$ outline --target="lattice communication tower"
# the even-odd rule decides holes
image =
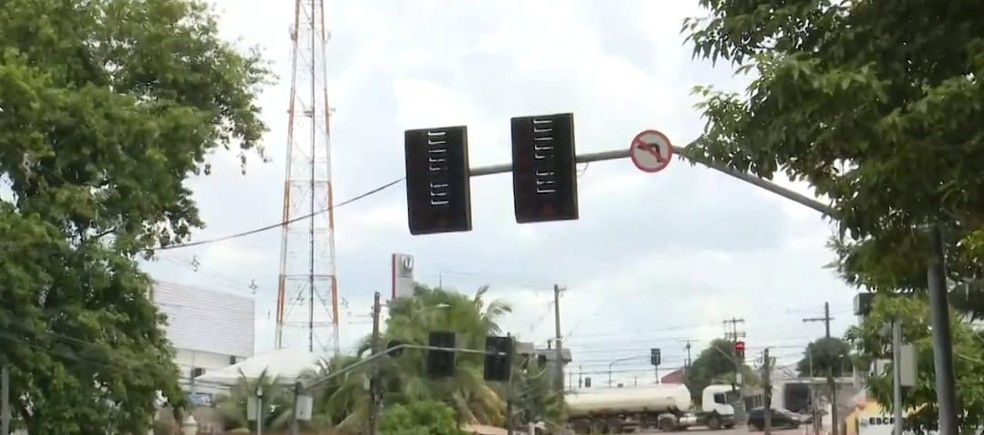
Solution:
[[[295,0],[295,20],[290,33],[293,48],[291,60],[291,82],[284,196],[282,243],[276,314],[276,348],[293,347],[305,342],[310,352],[317,349],[339,351],[339,299],[336,279],[330,138],[330,119],[332,110],[329,105],[326,78],[325,46],[331,35],[326,28],[323,0]]]

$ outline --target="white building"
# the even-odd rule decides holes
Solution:
[[[175,350],[175,361],[182,375],[182,385],[187,391],[192,392],[192,379],[208,371],[227,367],[254,355],[255,301],[253,297],[162,282],[154,282],[152,299],[167,319],[166,333]],[[214,385],[194,385],[194,392],[209,394],[217,391]]]

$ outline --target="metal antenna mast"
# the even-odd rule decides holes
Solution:
[[[325,29],[324,0],[295,0],[295,20],[290,33],[293,48],[291,60],[291,87],[288,114],[287,154],[284,193],[281,256],[277,303],[277,325],[275,343],[277,349],[305,342],[309,351],[319,348],[339,352],[339,314],[334,241],[334,226],[330,139],[330,119],[332,112],[327,96],[325,46],[331,34]],[[292,330],[298,326],[306,328],[306,341]]]

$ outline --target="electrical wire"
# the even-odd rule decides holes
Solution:
[[[338,203],[332,206],[285,221],[260,227],[250,230],[215,238],[192,242],[183,243],[146,249],[145,251],[159,251],[180,249],[216,243],[248,236],[283,227],[296,222],[301,221],[356,202],[381,192],[403,181],[406,177],[402,177],[367,191],[354,197]]]

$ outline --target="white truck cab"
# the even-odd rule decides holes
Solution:
[[[733,404],[738,398],[738,392],[730,385],[714,384],[708,386],[702,391],[700,415],[710,429],[715,430],[721,427],[730,428],[735,425],[735,410]]]

